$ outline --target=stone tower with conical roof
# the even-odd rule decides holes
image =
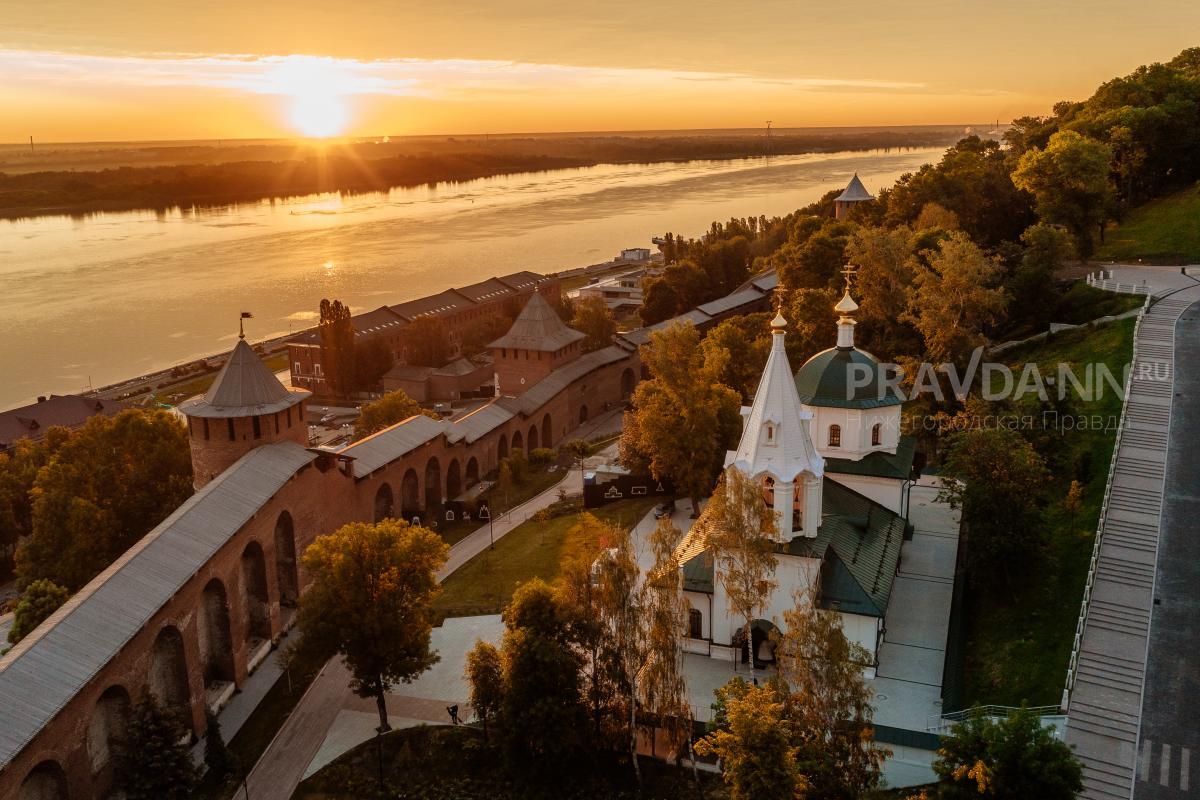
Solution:
[[[875,199],[867,190],[855,172],[847,186],[839,196],[834,199],[835,219],[842,219],[855,204],[871,201]]]
[[[584,334],[567,326],[543,296],[535,290],[507,333],[488,346],[493,355],[497,396],[519,396],[550,374],[554,369],[582,355],[582,340],[586,338]]]
[[[307,447],[308,435],[304,413],[309,391],[285,387],[262,362],[244,338],[240,338],[208,392],[181,404],[178,409],[187,417],[195,488],[201,488],[251,450],[259,446],[285,440]]]

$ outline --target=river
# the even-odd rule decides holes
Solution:
[[[249,338],[264,339],[312,326],[321,297],[339,298],[359,312],[521,269],[549,272],[608,260],[624,247],[649,246],[649,237],[670,231],[688,236],[700,235],[715,219],[788,213],[843,185],[855,170],[873,192],[938,156],[940,148],[640,165],[610,165],[514,175],[346,197],[330,194],[192,210],[105,213],[77,219],[59,216],[0,222],[0,409],[32,401],[38,394],[79,392],[229,349],[236,336],[240,310],[254,313],[246,328]]]

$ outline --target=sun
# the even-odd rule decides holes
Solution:
[[[317,138],[325,138],[336,136],[345,130],[348,116],[345,100],[337,95],[319,92],[309,94],[293,95],[288,117],[295,129],[306,137]]]

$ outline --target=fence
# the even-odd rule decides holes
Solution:
[[[1128,408],[1134,370],[1138,352],[1138,337],[1145,314],[1150,305],[1151,298],[1148,293],[1134,328],[1130,368],[1124,389],[1124,399],[1111,457],[1110,466],[1100,510],[1091,558],[1086,579],[1081,607],[1073,642],[1060,708],[1065,714],[1068,709],[1070,694],[1074,687],[1082,637],[1088,615],[1092,589],[1094,585],[1110,496],[1113,486],[1117,462],[1127,419]],[[1093,283],[1089,274],[1089,285],[1099,285]]]
[[[942,734],[948,733],[954,726],[969,719],[984,718],[998,720],[1010,717],[1021,709],[1016,707],[992,705],[986,705],[930,717],[926,729],[929,733]],[[1026,711],[1041,719],[1044,726],[1054,728],[1060,740],[1066,719],[1059,712],[1058,706],[1025,707]]]
[[[1153,293],[1144,279],[1139,283],[1129,282],[1125,283],[1113,280],[1109,271],[1110,278],[1105,278],[1105,273],[1102,269],[1096,274],[1088,273],[1087,278],[1087,284],[1096,288],[1114,292],[1148,296]]]

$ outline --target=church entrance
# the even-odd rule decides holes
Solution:
[[[772,633],[778,630],[774,624],[766,620],[758,619],[751,622],[751,636],[748,644],[743,630],[739,630],[734,639],[740,650],[740,663],[749,664],[750,653],[754,654],[754,669],[761,671],[775,666],[774,645],[772,638]]]

